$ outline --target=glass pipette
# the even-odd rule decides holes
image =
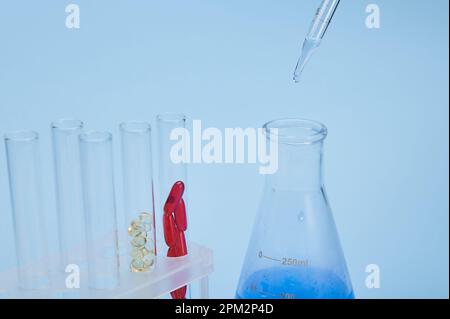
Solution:
[[[296,66],[293,77],[294,82],[298,83],[300,80],[300,76],[306,64],[314,51],[320,44],[323,37],[326,32],[332,18],[340,1],[341,0],[323,0],[321,5],[318,9],[312,23],[308,33],[304,41],[302,48],[301,54]]]

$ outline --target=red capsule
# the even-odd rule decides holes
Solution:
[[[176,240],[177,235],[176,233],[177,231],[174,220],[173,216],[171,213],[170,215],[164,214],[163,219],[164,236],[166,243],[169,247],[175,247],[177,239]]]
[[[181,181],[177,181],[172,187],[164,206],[164,213],[167,214],[173,213],[175,209],[183,195],[185,187],[183,182]]]
[[[177,228],[182,231],[186,231],[187,227],[187,219],[186,212],[185,203],[183,199],[181,199],[178,205],[175,209],[174,215]]]
[[[184,286],[170,293],[173,299],[184,299],[186,298],[187,286]]]
[[[177,247],[175,246],[171,247],[170,246],[167,253],[167,257],[178,257]]]
[[[181,181],[177,181],[172,187],[164,206],[163,224],[165,240],[169,248],[167,252],[167,257],[178,257],[187,255],[187,247],[186,238],[184,232],[187,228],[187,222],[185,202],[182,197],[184,192],[184,183]],[[184,286],[170,293],[173,299],[185,299],[186,296],[187,286]]]
[[[188,254],[186,240],[184,232],[178,230],[176,234],[176,247],[177,256],[184,256]]]

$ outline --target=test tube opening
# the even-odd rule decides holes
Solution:
[[[82,129],[84,125],[82,121],[80,120],[68,118],[66,119],[60,119],[53,122],[52,121],[51,128],[63,131],[65,130],[70,131],[72,131]]]

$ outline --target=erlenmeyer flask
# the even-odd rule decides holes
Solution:
[[[274,174],[266,176],[263,198],[256,219],[239,281],[236,297],[254,299],[265,298],[276,299],[280,298],[293,299],[332,298],[354,298],[353,290],[330,207],[326,195],[322,179],[322,157],[323,141],[328,133],[326,127],[319,123],[300,119],[284,119],[270,122],[264,125],[267,142],[278,147],[278,169]]]

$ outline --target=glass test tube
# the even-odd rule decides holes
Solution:
[[[164,211],[163,207],[174,184],[178,181],[182,181],[185,185],[185,190],[183,196],[186,207],[186,211],[188,211],[187,195],[188,191],[186,183],[187,183],[187,170],[186,163],[184,163],[171,158],[172,147],[177,143],[176,140],[179,137],[176,130],[182,129],[186,129],[186,118],[184,114],[174,113],[165,113],[157,116],[159,147],[159,183],[160,189],[159,198],[160,203],[158,211],[157,222],[161,227],[157,227],[157,233],[161,235],[164,234],[162,224]],[[188,146],[189,140],[184,139],[182,140],[187,144],[183,145],[185,150],[188,150]],[[168,246],[163,244],[164,250],[167,250]],[[174,138],[171,139],[171,134],[174,134]],[[177,156],[184,156],[178,153]],[[159,241],[164,243],[164,239]]]
[[[169,257],[179,257],[187,254],[189,250],[189,243],[187,233],[189,225],[186,219],[186,212],[189,217],[187,194],[188,192],[187,181],[187,168],[186,163],[188,154],[177,148],[177,145],[187,153],[188,147],[189,139],[186,135],[179,137],[185,132],[186,124],[186,119],[185,115],[176,113],[165,113],[157,116],[158,127],[159,151],[159,166],[160,203],[158,211],[158,222],[162,225],[158,228],[159,234],[164,234],[164,237],[159,236],[163,253]],[[184,286],[170,293],[173,299],[182,299],[191,297],[190,286]],[[176,206],[174,214],[167,214],[164,209],[166,202],[172,201],[172,208]],[[172,240],[172,246],[168,246],[168,238]],[[180,215],[184,215],[184,221],[181,221]],[[181,214],[176,213],[182,206]],[[181,138],[178,142],[177,138]],[[183,201],[182,205],[179,204]]]
[[[119,276],[119,267],[118,248],[117,227],[114,186],[113,168],[112,147],[112,135],[107,132],[90,132],[79,135],[80,147],[81,169],[86,230],[86,239],[88,258],[88,264],[89,284],[91,288],[100,289],[110,289],[118,286]]]
[[[155,221],[153,191],[152,164],[151,137],[151,127],[149,123],[145,122],[130,121],[120,124],[122,151],[122,158],[124,193],[125,223],[127,230],[126,238],[128,239],[125,244],[127,256],[126,257],[126,266],[133,272],[142,272],[150,270],[155,267],[156,242],[155,233]]]
[[[79,135],[82,131],[83,127],[83,122],[75,119],[63,119],[53,122],[51,127],[53,147],[55,172],[59,234],[61,261],[61,270],[64,271],[68,264],[76,264],[80,266],[86,261],[85,226],[83,207],[79,145]]]
[[[5,141],[9,179],[10,192],[13,215],[14,229],[18,270],[19,287],[26,289],[37,289],[46,288],[48,284],[47,248],[46,244],[42,204],[40,167],[39,142],[38,133],[31,131],[17,131],[5,134]]]

